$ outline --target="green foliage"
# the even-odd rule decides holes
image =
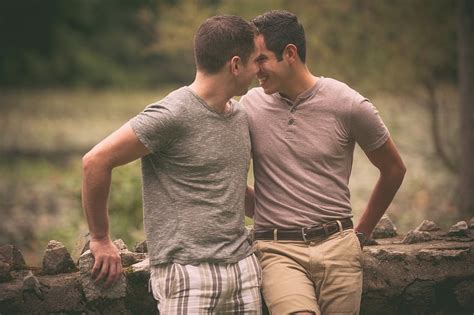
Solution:
[[[140,162],[136,161],[114,170],[112,184],[109,199],[109,206],[111,233],[114,238],[122,238],[130,247],[137,241],[144,239],[143,232],[143,216],[141,190],[141,183]]]
[[[248,19],[271,9],[285,9],[296,13],[305,27],[308,40],[308,64],[315,73],[338,78],[364,91],[384,89],[411,91],[413,86],[456,81],[456,0],[409,0],[393,1],[351,0],[321,1],[303,0],[297,1],[275,0],[250,1],[188,0],[175,1],[153,0],[122,1],[106,0],[68,0],[18,0],[0,2],[0,36],[3,40],[0,55],[0,85],[27,86],[59,85],[64,86],[144,86],[159,83],[188,84],[194,77],[193,36],[200,23],[207,17],[218,14],[236,14]]]
[[[55,0],[37,1],[3,1],[0,6],[1,37],[4,41],[0,61],[0,84],[40,86],[51,85],[86,85],[100,86],[113,84],[118,85],[143,84],[146,80],[140,72],[147,66],[142,63],[141,53],[143,37],[135,14],[141,8],[148,5],[148,1],[101,1],[97,0],[83,1],[78,0],[62,1]]]

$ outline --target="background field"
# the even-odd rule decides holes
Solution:
[[[473,215],[473,209],[461,209],[458,181],[468,173],[449,169],[442,153],[456,166],[461,157],[470,156],[461,153],[460,129],[461,109],[472,115],[472,103],[460,102],[458,22],[461,12],[458,0],[295,0],[145,0],[127,1],[105,0],[17,0],[0,2],[0,37],[2,41],[0,52],[0,244],[13,243],[20,247],[30,264],[39,265],[48,240],[55,239],[64,243],[76,254],[87,230],[81,207],[81,156],[94,145],[145,107],[179,86],[190,84],[194,77],[193,36],[197,28],[207,17],[218,14],[236,14],[248,20],[268,10],[283,9],[296,13],[306,32],[308,67],[317,75],[334,78],[345,82],[373,101],[390,130],[408,168],[405,180],[388,213],[402,232],[414,228],[424,219],[430,219],[445,227]],[[132,245],[143,238],[142,224],[140,162],[135,162],[114,171],[110,203],[112,234]],[[350,185],[356,221],[363,210],[378,174],[357,147]],[[437,131],[439,147],[434,146],[433,130]],[[250,170],[248,180],[251,185],[254,179]],[[461,103],[471,107],[459,107]]]
[[[49,239],[56,239],[64,243],[72,250],[87,231],[81,208],[80,194],[81,184],[81,156],[96,143],[140,111],[145,105],[159,99],[174,87],[170,87],[154,90],[66,90],[62,89],[7,91],[1,92],[0,130],[2,155],[0,161],[0,206],[2,218],[0,222],[1,237],[0,243],[17,243],[32,264],[37,264]],[[455,222],[455,209],[451,203],[455,185],[455,177],[445,170],[433,152],[430,136],[428,115],[424,109],[405,98],[386,95],[374,95],[371,99],[376,104],[392,135],[407,165],[408,172],[404,183],[388,212],[402,232],[414,228],[423,218],[431,219],[445,227]],[[110,202],[111,224],[114,237],[122,238],[130,245],[143,238],[142,223],[140,166],[138,161],[114,170]],[[378,174],[375,168],[370,165],[362,151],[357,147],[350,185],[352,192],[352,202],[356,219],[361,213]],[[253,184],[253,176],[250,170],[248,181]]]

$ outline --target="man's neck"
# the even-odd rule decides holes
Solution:
[[[306,65],[301,65],[301,68],[295,69],[294,73],[288,81],[286,85],[284,90],[280,91],[280,95],[281,94],[286,97],[292,101],[295,101],[298,96],[315,85],[318,80],[318,77],[314,76],[308,69]]]
[[[201,98],[206,102],[208,106],[212,108],[217,112],[222,114],[228,112],[228,102],[232,96],[226,87],[227,85],[224,78],[222,78],[219,74],[215,75],[208,75],[198,72],[193,83],[189,87]]]

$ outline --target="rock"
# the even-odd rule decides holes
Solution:
[[[4,282],[8,281],[12,279],[10,271],[11,271],[10,265],[8,263],[0,261],[0,282]]]
[[[145,240],[141,242],[136,244],[134,248],[134,251],[138,253],[147,253],[147,244],[146,240]]]
[[[376,250],[378,249],[369,252],[379,260],[382,261],[390,261],[392,262],[403,261],[406,259],[407,255],[405,252],[382,249]]]
[[[431,234],[427,232],[423,231],[413,230],[415,231],[409,231],[405,237],[402,241],[402,243],[407,244],[411,244],[423,242],[431,241],[433,238]]]
[[[142,261],[131,266],[132,272],[146,272],[150,273],[150,271],[149,258],[147,258]]]
[[[23,291],[32,291],[38,298],[42,300],[44,299],[42,290],[41,289],[41,285],[39,281],[30,270],[27,275],[24,277],[23,282]]]
[[[103,287],[103,283],[95,284],[94,280],[91,276],[92,268],[94,264],[94,258],[89,249],[81,255],[79,259],[79,268],[81,276],[80,281],[82,285],[87,301],[95,301],[101,299],[115,299],[124,298],[126,295],[126,280],[123,274],[120,277],[114,284],[107,289]]]
[[[464,257],[469,255],[470,251],[469,249],[421,249],[416,256],[420,260],[428,261],[436,263],[444,259],[447,259],[451,261],[456,260],[462,260]]]
[[[427,244],[401,244],[399,238],[379,240],[380,246],[365,248],[361,256],[363,271],[363,290],[360,314],[473,314],[474,310],[474,239],[464,237],[462,241],[450,241],[442,236]],[[31,275],[29,280],[25,280],[23,291],[23,280],[30,270],[11,271],[12,281],[0,283],[0,314],[156,314],[156,304],[151,293],[147,292],[150,275],[149,260],[146,259],[125,269],[126,281],[126,297],[117,299],[104,298],[90,301],[85,296],[91,297],[89,292],[83,289],[83,273],[79,272],[55,275],[44,275],[34,272],[38,276]],[[90,263],[86,273],[92,268],[94,258],[90,257]]]
[[[379,244],[376,240],[372,238],[369,238],[365,241],[364,246],[372,246],[379,245]]]
[[[48,244],[43,259],[43,272],[46,274],[55,274],[72,272],[77,271],[77,268],[65,246],[61,243],[52,239]]]
[[[13,245],[2,245],[4,246],[0,246],[0,261],[2,261],[8,264],[9,265],[11,270],[17,270],[24,269],[26,266],[25,261],[21,253],[17,247]]]
[[[116,249],[123,250],[128,250],[128,247],[127,246],[122,239],[118,239],[113,241],[114,245],[118,248]]]
[[[465,280],[460,283],[454,288],[454,292],[456,296],[458,303],[466,309],[474,309],[474,281],[470,280]]]
[[[436,286],[436,282],[429,280],[416,279],[407,286],[404,292],[403,303],[414,305],[433,305],[436,300],[435,290]]]
[[[120,255],[123,267],[127,267],[132,265],[138,262],[137,258],[134,253],[127,250],[122,250],[121,252],[120,250]]]
[[[474,217],[470,219],[469,223],[469,227],[470,229],[474,229]]]
[[[432,231],[436,231],[441,229],[432,221],[428,220],[424,220],[415,230],[416,231],[428,231],[426,232]]]
[[[448,232],[448,235],[451,236],[467,236],[469,228],[468,227],[467,222],[463,221],[460,221],[453,225]]]
[[[372,238],[376,239],[379,238],[388,238],[393,237],[397,235],[397,230],[395,226],[388,216],[384,215],[380,220],[374,229],[372,233]]]

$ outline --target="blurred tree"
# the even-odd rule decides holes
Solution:
[[[456,72],[455,23],[453,9],[455,0],[400,0],[395,2],[387,0],[371,1],[365,0],[312,1],[264,0],[257,2],[248,0],[236,1],[210,0],[140,0],[136,1],[92,0],[85,1],[77,0],[19,0],[0,2],[0,33],[3,48],[0,52],[0,85],[74,85],[87,84],[91,86],[162,83],[187,83],[193,78],[192,39],[197,26],[207,17],[216,14],[237,14],[249,19],[270,9],[285,9],[296,13],[306,28],[308,40],[308,62],[319,74],[339,78],[364,91],[387,89],[410,92],[422,81],[428,82],[434,78],[452,82]]]
[[[171,3],[165,3],[157,2],[155,6],[151,9],[162,13],[158,19],[143,21],[146,28],[150,30],[150,37],[148,41],[145,45],[144,51],[145,57],[155,61],[157,65],[156,70],[157,76],[164,82],[184,84],[189,84],[194,78],[193,38],[195,32],[201,23],[207,18],[216,14],[216,8],[218,1],[208,1],[178,1]],[[153,15],[153,11],[149,11],[148,15]]]
[[[459,185],[459,208],[465,219],[474,216],[474,164],[471,162],[474,155],[474,2],[469,0],[459,0],[458,23],[458,27],[459,37],[458,41],[459,51],[459,72],[460,94],[460,140],[462,152],[460,162]]]
[[[147,39],[138,22],[137,13],[143,7],[150,6],[153,1],[143,0],[135,1],[91,0],[87,1],[73,0],[68,1],[52,0],[19,0],[17,1],[1,1],[0,6],[0,37],[2,41],[2,49],[0,53],[0,85],[42,86],[47,85],[79,85],[88,84],[97,87],[109,84],[129,84],[135,81],[142,83],[147,80],[144,74],[150,71],[141,55],[142,43]]]

